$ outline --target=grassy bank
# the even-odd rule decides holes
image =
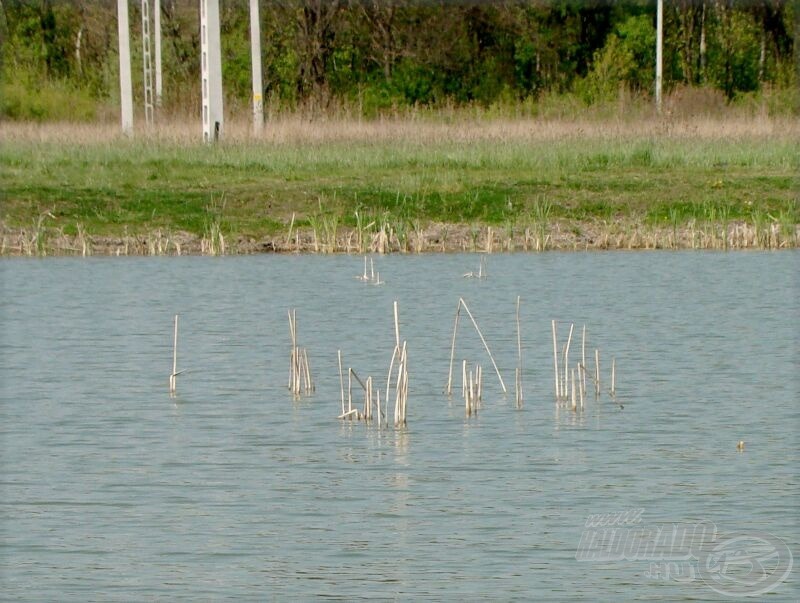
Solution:
[[[525,120],[452,120],[431,121],[311,121],[287,119],[272,123],[256,138],[244,126],[230,125],[223,143],[211,147],[198,143],[196,124],[176,125],[129,139],[119,137],[114,126],[88,126],[3,124],[0,130],[0,183],[3,253],[209,253],[272,250],[364,251],[381,247],[385,250],[635,247],[797,247],[797,226],[800,221],[800,123],[795,119],[570,122]]]

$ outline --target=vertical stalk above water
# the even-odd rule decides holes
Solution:
[[[521,341],[520,312],[520,304],[521,300],[520,296],[517,296],[516,305],[516,319],[517,333],[518,355],[518,365],[516,373],[515,385],[516,397],[516,404],[517,408],[521,408],[523,403],[522,382],[522,364]]]
[[[174,332],[173,355],[173,366],[169,381],[169,390],[171,394],[175,394],[176,390],[177,366],[177,355],[178,333],[178,313],[174,317]]]
[[[551,321],[552,326],[553,346],[554,357],[555,393],[557,403],[561,396],[560,389],[560,382],[558,362],[557,332],[556,320]]]

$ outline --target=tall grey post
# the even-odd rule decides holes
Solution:
[[[663,37],[663,0],[657,0],[657,15],[656,58],[656,70],[655,91],[656,107],[658,112],[661,113],[662,103],[662,91]]]
[[[259,0],[250,0],[250,26],[252,78],[253,104],[253,126],[256,133],[260,132],[263,127],[263,91],[262,74],[260,33]]]
[[[154,0],[154,35],[155,83],[155,104],[158,109],[161,105],[162,97],[162,77],[161,44],[161,0]]]
[[[128,5],[127,0],[118,0],[118,30],[119,52],[120,87],[121,122],[122,132],[130,136],[133,132],[133,105],[131,71],[131,58],[130,51]]]
[[[219,0],[200,0],[201,26],[201,73],[203,137],[205,142],[217,141],[222,134],[223,120],[223,108],[220,37]]]

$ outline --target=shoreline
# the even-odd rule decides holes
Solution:
[[[24,230],[0,226],[0,257],[131,256],[206,256],[272,254],[352,254],[496,253],[519,252],[636,250],[770,250],[793,249],[800,247],[800,225],[786,225],[775,221],[762,223],[734,220],[727,222],[706,222],[679,226],[650,225],[639,222],[562,221],[519,227],[438,223],[410,231],[398,231],[389,227],[364,232],[354,228],[341,228],[332,234],[305,228],[290,230],[288,235],[266,235],[258,237],[229,237],[219,230],[208,236],[200,236],[189,232],[164,229],[120,236],[94,235],[83,232],[74,235],[52,228]]]

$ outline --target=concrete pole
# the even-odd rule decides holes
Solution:
[[[263,100],[262,95],[263,91],[262,74],[260,28],[259,5],[259,0],[250,0],[250,27],[251,49],[252,80],[253,98],[253,125],[255,133],[259,133],[263,127]]]
[[[223,123],[223,109],[220,36],[219,0],[200,0],[201,24],[201,55],[203,130],[203,137],[205,142],[213,142],[221,138]]]
[[[662,77],[663,73],[662,69],[663,59],[663,0],[657,0],[657,25],[656,56],[656,70],[655,93],[657,113],[661,113],[662,105]]]
[[[154,34],[155,72],[155,102],[156,108],[160,108],[162,99],[162,70],[161,47],[161,0],[154,0],[154,22],[155,30]]]
[[[118,29],[119,51],[120,83],[121,121],[122,132],[126,135],[133,135],[133,105],[131,71],[130,38],[129,31],[128,0],[118,0]]]

